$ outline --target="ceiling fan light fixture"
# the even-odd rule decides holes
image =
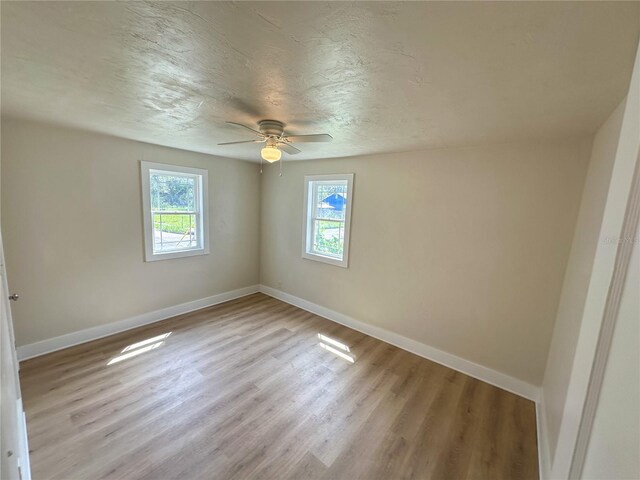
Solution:
[[[270,163],[276,162],[281,159],[282,152],[274,145],[266,145],[261,151],[261,155],[264,160]]]

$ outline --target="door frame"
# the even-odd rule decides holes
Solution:
[[[7,378],[2,378],[2,382],[12,382],[15,395],[15,405],[8,405],[8,409],[13,410],[15,416],[11,423],[11,427],[15,432],[8,432],[10,437],[15,437],[15,445],[8,446],[9,449],[16,449],[11,456],[16,463],[9,471],[17,472],[19,480],[31,480],[28,440],[26,422],[26,417],[23,407],[19,376],[19,364],[15,344],[15,340],[6,272],[1,230],[0,233],[0,310],[0,321],[2,330],[6,329],[8,336],[8,341],[2,341],[0,348],[4,349],[6,344],[10,352],[0,352],[0,362],[8,361],[8,366],[0,365],[4,374],[6,367]],[[7,461],[8,456],[7,446],[3,444],[0,453],[2,461]],[[6,402],[6,393],[2,398]],[[3,423],[2,428],[8,428]]]

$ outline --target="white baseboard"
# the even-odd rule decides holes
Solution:
[[[128,318],[115,322],[86,329],[30,344],[17,347],[17,354],[20,361],[24,360],[69,347],[101,338],[186,313],[259,292],[259,285],[253,285],[181,304]]]
[[[539,388],[521,380],[427,345],[382,328],[374,326],[295,296],[264,285],[259,285],[259,291],[275,298],[353,329],[450,368],[536,402],[539,396]]]
[[[419,342],[380,327],[374,326],[292,295],[264,285],[254,285],[239,289],[124,319],[119,321],[86,329],[30,344],[17,347],[18,360],[24,360],[69,347],[101,338],[131,329],[251,294],[259,291],[290,304],[351,328],[425,358],[536,402],[539,396],[539,388],[521,380]]]
[[[536,415],[539,465],[539,480],[549,480],[551,477],[551,471],[550,454],[547,431],[547,422],[546,411],[543,394],[541,393],[540,397],[536,403]]]

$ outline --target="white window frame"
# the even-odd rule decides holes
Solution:
[[[145,258],[146,262],[209,254],[209,233],[208,170],[175,165],[141,161],[141,175]],[[198,247],[166,252],[154,252],[154,225],[150,194],[150,176],[152,172],[164,172],[171,175],[196,177],[196,211],[180,213],[191,213],[196,215],[197,236],[201,239],[201,243]]]
[[[304,192],[304,208],[302,253],[302,257],[306,259],[313,260],[345,268],[348,268],[349,247],[351,216],[353,197],[353,186],[354,174],[329,174],[327,175],[306,175],[304,178],[305,185]],[[313,237],[314,223],[317,219],[314,216],[314,207],[312,182],[324,182],[331,183],[337,181],[347,181],[347,198],[344,225],[344,242],[342,260],[313,251]]]

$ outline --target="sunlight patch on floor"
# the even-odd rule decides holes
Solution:
[[[173,332],[169,332],[138,342],[134,343],[126,347],[120,352],[121,354],[111,359],[107,364],[108,366],[139,355],[157,348],[164,344],[164,340]]]
[[[355,363],[355,356],[350,351],[350,347],[345,344],[325,335],[318,333],[318,338],[320,339],[319,346],[324,349],[351,363]]]

